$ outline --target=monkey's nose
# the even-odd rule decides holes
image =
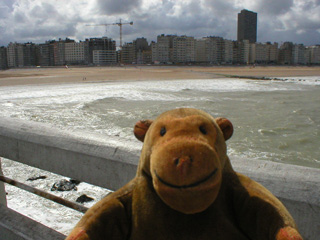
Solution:
[[[181,156],[183,157],[176,158],[174,161],[174,163],[178,171],[181,175],[187,175],[189,172],[190,168],[192,168],[192,164],[193,160],[191,156]]]

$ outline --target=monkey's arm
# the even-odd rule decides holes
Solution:
[[[240,185],[234,192],[233,201],[238,223],[241,229],[253,239],[284,240],[302,240],[302,238],[298,232],[293,218],[285,207],[274,195],[263,186],[244,175],[237,173],[238,178]]]
[[[132,181],[125,186],[119,190],[107,196],[92,207],[88,210],[66,239],[67,240],[98,240],[102,239],[115,240],[127,239],[130,232],[131,226],[131,212],[132,192],[131,190],[133,185]]]

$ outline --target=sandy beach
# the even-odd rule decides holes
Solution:
[[[237,67],[231,66],[225,67],[216,66],[210,67],[188,66],[181,67],[175,66],[136,66],[114,67],[71,67],[67,68],[39,68],[17,69],[11,69],[0,72],[0,86],[39,84],[67,83],[84,82],[119,81],[157,80],[186,79],[206,79],[219,78],[229,76],[262,77],[272,78],[275,77],[312,76],[320,76],[320,67],[286,66],[271,66],[263,67],[241,66]]]

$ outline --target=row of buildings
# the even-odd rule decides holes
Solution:
[[[0,47],[0,66],[2,69],[6,67],[10,68],[14,67],[43,66],[58,66],[70,64],[75,65],[82,65],[95,64],[97,52],[107,54],[107,58],[103,59],[107,63],[116,63],[117,61],[116,42],[109,38],[104,37],[102,38],[93,38],[83,41],[77,42],[68,38],[64,40],[59,39],[58,41],[52,40],[42,44],[26,43],[23,44],[19,43],[11,43],[6,47]]]
[[[291,42],[286,42],[279,46],[278,43],[255,43],[257,42],[252,43],[248,40],[237,41],[227,40],[220,37],[205,37],[201,39],[194,39],[194,37],[166,35],[160,35],[157,39],[157,43],[151,42],[152,62],[169,63],[174,63],[227,64],[280,64],[295,65],[299,64],[303,65],[320,64],[320,45],[307,47],[302,44],[295,44]]]
[[[157,41],[149,44],[146,38],[139,38],[130,43],[126,43],[117,51],[116,46],[116,42],[111,39],[106,37],[100,38],[91,38],[79,42],[69,39],[54,41],[48,41],[42,44],[27,43],[23,44],[17,43],[11,43],[6,47],[0,47],[0,69],[30,66],[50,66],[73,65],[109,65],[121,63],[122,64],[149,64],[153,63],[158,64],[280,64],[296,65],[298,64],[307,65],[320,64],[320,45],[307,47],[301,44],[295,44],[291,42],[286,42],[278,46],[278,43],[257,43],[257,13],[244,9],[238,15],[237,41],[227,40],[220,37],[206,37],[199,39],[188,36],[166,35],[162,34],[157,37]]]
[[[166,35],[162,34],[157,37],[157,41],[149,44],[146,38],[139,38],[130,43],[124,43],[121,51],[116,49],[116,42],[108,37],[98,38],[92,38],[77,42],[73,40],[69,39],[54,41],[48,41],[42,44],[26,43],[11,43],[6,47],[0,47],[0,69],[20,67],[43,66],[82,65],[108,65],[121,63],[126,64],[149,64],[153,63],[158,64],[270,64],[307,65],[320,64],[320,45],[307,47],[301,44],[295,44],[291,42],[285,42],[279,46],[278,43],[250,43],[249,40],[235,41],[223,39],[222,37],[206,37],[199,39],[188,36]]]

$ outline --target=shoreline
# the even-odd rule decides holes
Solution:
[[[201,79],[236,78],[242,78],[258,80],[270,80],[282,77],[291,77],[320,76],[320,66],[255,66],[184,66],[130,66],[120,67],[111,66],[97,67],[86,67],[72,66],[68,68],[60,67],[51,67],[11,69],[0,71],[0,86],[31,85],[69,83],[82,83],[126,81],[138,81],[153,80],[157,81],[162,80],[173,80],[188,79],[192,80]]]

